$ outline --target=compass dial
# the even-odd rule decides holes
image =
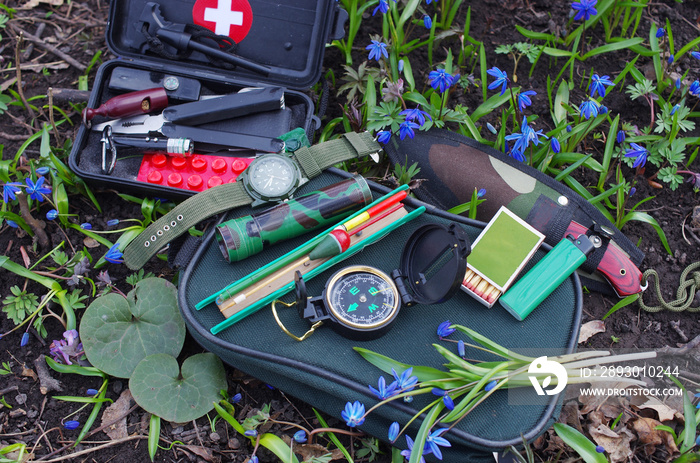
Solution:
[[[392,322],[398,312],[400,305],[398,290],[389,276],[375,268],[363,266],[352,266],[339,271],[329,280],[326,292],[326,304],[332,316],[341,324],[353,330],[359,331],[380,329]]]
[[[274,155],[265,155],[250,165],[248,175],[249,186],[256,192],[262,196],[274,198],[283,196],[290,192],[296,186],[297,172],[292,161],[284,156]]]

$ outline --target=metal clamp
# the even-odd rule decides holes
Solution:
[[[117,151],[112,134],[112,127],[108,125],[102,130],[102,137],[100,140],[102,144],[101,165],[102,172],[107,175],[110,175],[114,170],[117,158]]]
[[[283,324],[278,316],[276,308],[276,303],[280,303],[286,307],[293,307],[297,305],[296,303],[286,303],[280,300],[275,300],[272,304],[272,309],[273,315],[277,323],[282,330],[282,331],[295,340],[300,342],[305,340],[314,332],[316,328],[320,327],[323,323],[323,321],[319,321],[313,324],[311,327],[303,336],[299,337],[290,332]]]

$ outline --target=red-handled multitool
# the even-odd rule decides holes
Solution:
[[[140,111],[130,117],[125,117],[94,125],[91,130],[102,131],[105,127],[110,126],[114,135],[141,136],[145,137],[162,136],[173,139],[186,138],[198,143],[213,145],[218,149],[232,147],[242,148],[268,152],[281,152],[284,148],[284,141],[275,138],[235,133],[196,127],[200,125],[267,111],[284,109],[284,87],[263,87],[215,97],[165,108],[161,114],[155,115],[144,114]],[[96,110],[95,114],[110,116],[119,112],[134,111],[134,103],[133,93],[139,93],[142,100],[146,91],[141,91],[118,96],[113,98]],[[99,110],[104,107],[109,109]]]

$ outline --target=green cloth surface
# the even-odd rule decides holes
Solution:
[[[392,330],[384,336],[372,341],[359,342],[343,338],[327,326],[322,326],[306,341],[298,342],[289,337],[278,327],[268,306],[215,336],[208,329],[225,320],[214,303],[198,311],[193,310],[196,303],[277,257],[307,241],[311,235],[278,244],[258,255],[233,264],[227,264],[211,234],[206,234],[203,246],[182,276],[179,289],[180,306],[191,334],[205,348],[221,357],[223,361],[338,418],[347,401],[359,400],[368,408],[377,401],[366,386],[376,386],[382,372],[364,360],[352,347],[360,346],[409,364],[441,367],[445,360],[431,345],[438,342],[456,352],[459,332],[449,337],[451,341],[439,341],[436,332],[438,325],[445,320],[464,325],[511,349],[553,355],[566,352],[568,346],[575,346],[580,314],[580,288],[571,276],[523,322],[518,321],[497,304],[490,310],[462,291],[445,303],[428,306],[403,307]],[[507,391],[499,391],[479,406],[445,436],[454,446],[444,450],[444,461],[476,461],[478,455],[521,442],[521,433],[531,439],[549,427],[561,404],[551,397],[539,397],[530,388],[519,392],[518,402],[530,405],[512,405]],[[344,265],[359,264],[374,266],[388,273],[400,266],[400,256],[405,243],[416,228],[429,222],[450,223],[426,212],[378,242],[307,282],[308,296],[320,295],[329,276]],[[428,400],[418,397],[410,406],[399,401],[374,411],[361,428],[383,440],[392,421],[404,424]],[[289,330],[300,336],[310,325],[298,317],[296,309],[281,307],[279,316]],[[341,180],[337,175],[325,173],[304,186],[302,194]],[[240,208],[227,214],[226,220],[252,213],[250,208]],[[474,241],[481,229],[470,225],[460,224]],[[467,348],[467,358],[486,359],[485,353]],[[528,269],[545,254],[538,251]],[[403,435],[395,446],[406,448]],[[394,380],[390,375],[384,374],[387,384]],[[290,293],[284,299],[291,303],[294,295]],[[408,433],[414,438],[418,424]],[[383,194],[375,192],[375,199]]]

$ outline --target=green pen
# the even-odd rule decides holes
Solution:
[[[548,252],[537,264],[513,285],[499,300],[500,304],[519,321],[523,321],[532,311],[584,262],[589,254],[595,249],[592,243],[584,234],[574,239],[570,234]]]

